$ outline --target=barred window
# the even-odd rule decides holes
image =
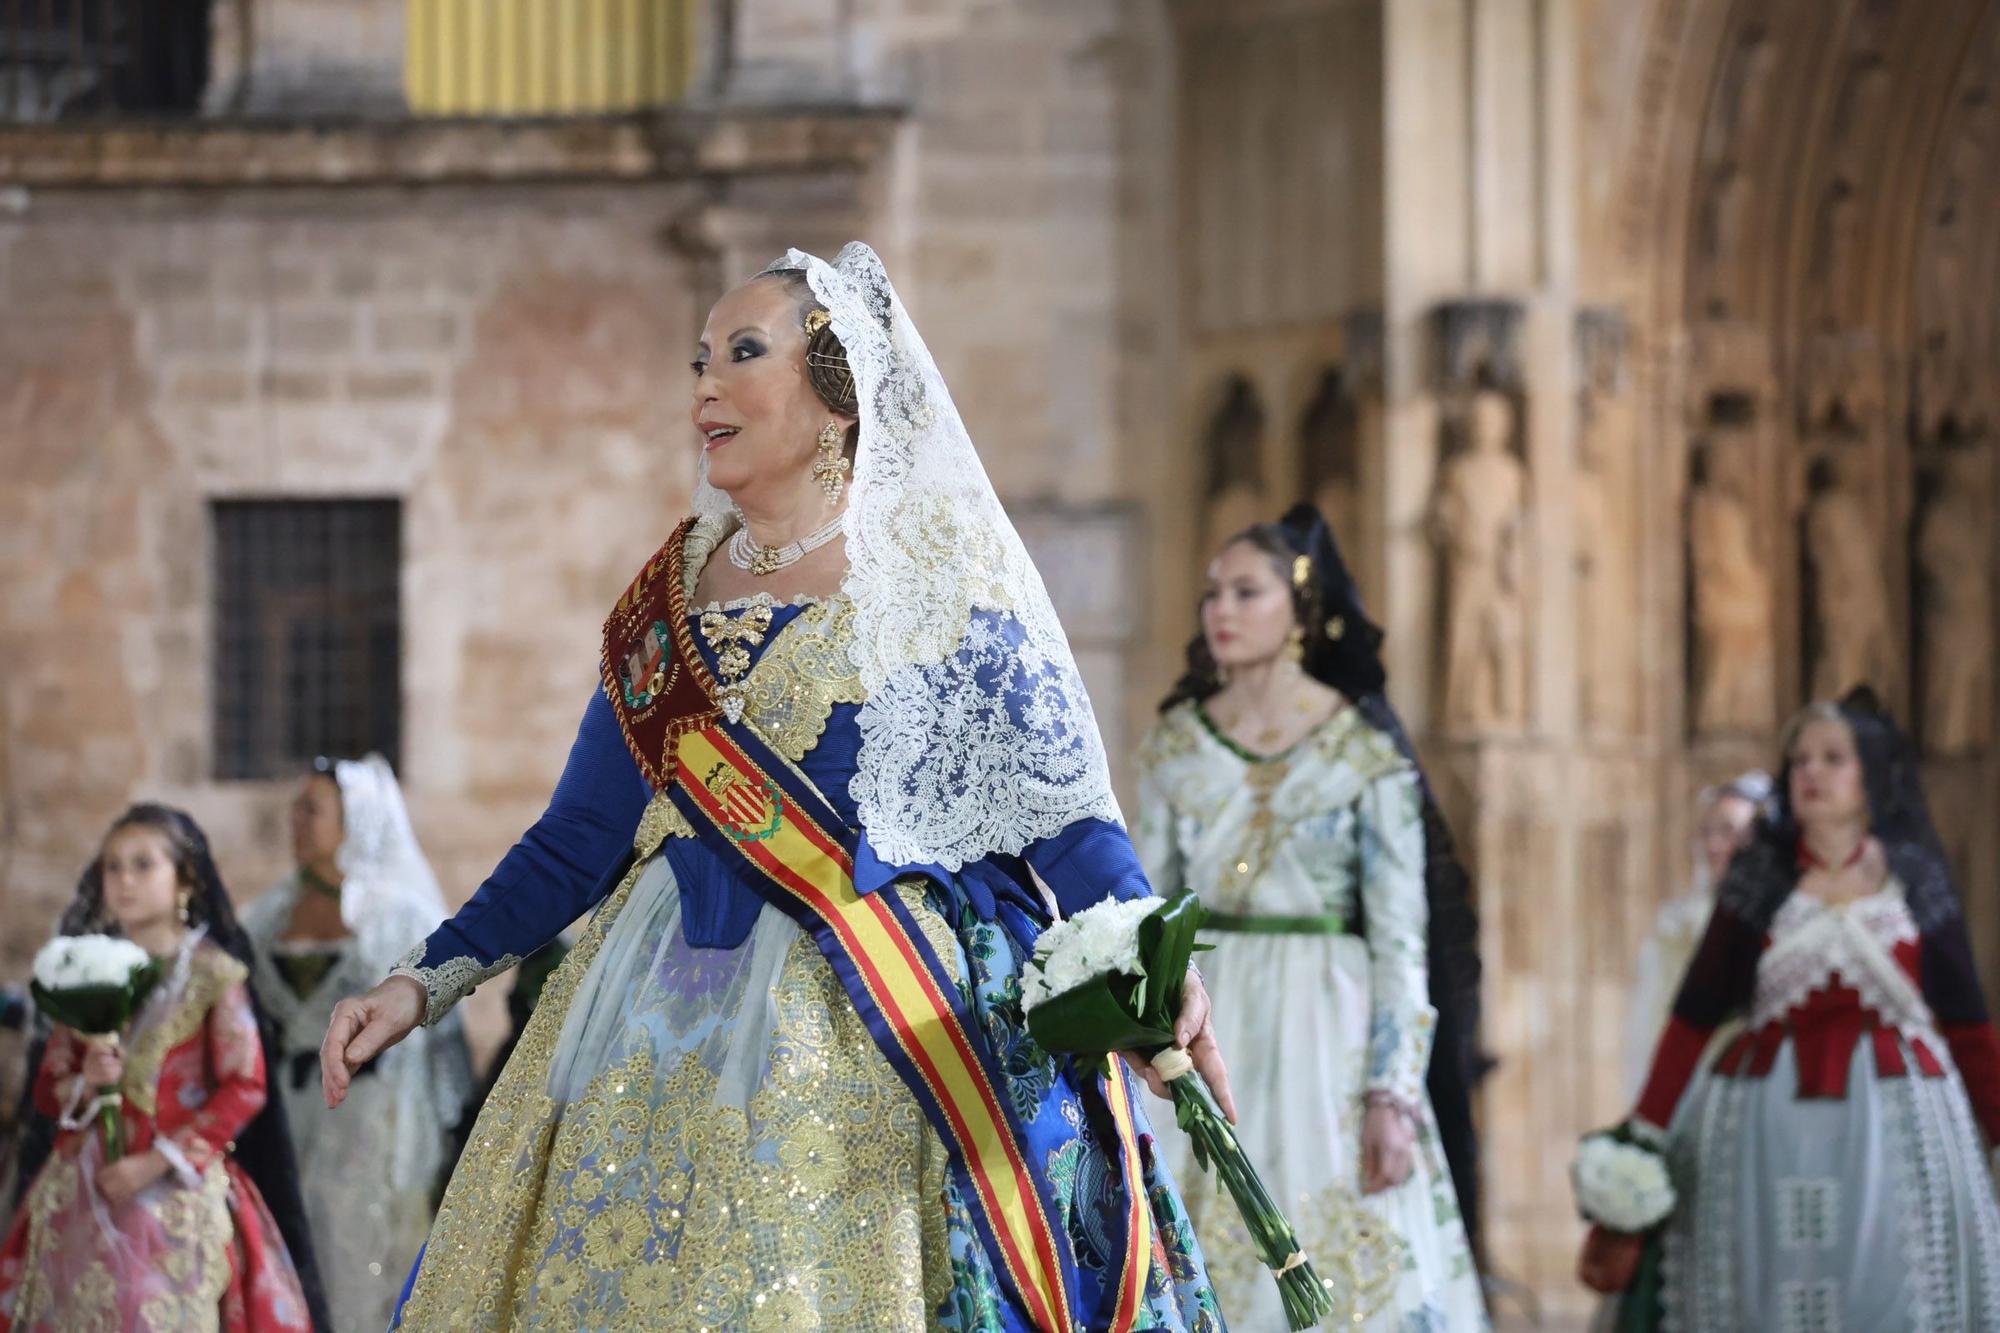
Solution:
[[[197,111],[209,74],[210,0],[0,0],[0,121],[39,122],[134,115],[185,115]]]
[[[213,503],[217,589],[214,709],[216,773],[222,779],[272,778],[301,773],[315,756],[356,756],[375,749],[400,768],[400,502],[393,500],[230,500]]]

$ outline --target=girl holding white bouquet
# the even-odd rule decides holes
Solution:
[[[265,1089],[267,1045],[248,985],[247,947],[198,826],[179,810],[141,804],[115,821],[52,942],[36,960],[36,990],[44,1007],[72,1015],[121,997],[137,1002],[127,1021],[91,1035],[60,1025],[49,1035],[34,1079],[34,1107],[57,1128],[44,1161],[22,1163],[35,1174],[0,1252],[0,1333],[45,1333],[74,1329],[300,1333],[324,1325],[284,1117]]]

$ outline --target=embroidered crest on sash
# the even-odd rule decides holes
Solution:
[[[722,828],[726,835],[739,842],[768,840],[776,834],[783,820],[784,802],[782,792],[774,782],[749,780],[725,764],[716,764],[704,777],[703,784],[716,799],[723,817]]]
[[[694,518],[683,521],[628,587],[605,622],[602,661],[603,687],[617,714],[626,743],[646,780],[655,792],[663,791],[673,782],[675,746],[681,736],[711,724],[724,715],[716,699],[716,685],[694,642],[683,579],[683,551]]]

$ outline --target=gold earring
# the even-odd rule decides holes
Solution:
[[[191,923],[191,891],[183,888],[177,896],[179,922],[184,928]]]
[[[843,431],[838,422],[828,421],[818,435],[818,457],[813,466],[811,474],[821,487],[829,505],[838,504],[851,466],[842,453]]]
[[[1304,636],[1302,628],[1295,623],[1289,632],[1284,652],[1286,658],[1296,664],[1302,664],[1304,657]]]

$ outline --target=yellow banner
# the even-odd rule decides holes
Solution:
[[[611,114],[667,106],[683,100],[692,87],[697,62],[695,0],[408,0],[405,88],[410,110],[418,115],[492,117]]]

